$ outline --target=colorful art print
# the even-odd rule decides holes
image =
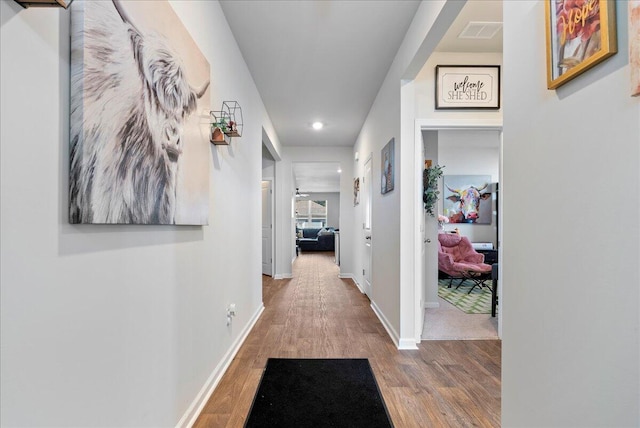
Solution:
[[[500,108],[500,66],[464,65],[437,65],[435,73],[435,106],[436,110],[455,109],[491,109],[496,110]]]
[[[105,224],[172,224],[201,225],[209,223],[209,157],[210,66],[168,1],[140,2],[112,1],[74,2],[71,7],[71,101],[69,222],[74,223]]]
[[[609,57],[617,52],[615,0],[545,0],[546,31],[547,85],[548,89],[555,89]]]
[[[492,177],[488,175],[445,175],[443,181],[444,185],[443,196],[443,213],[448,219],[450,223],[487,224],[492,224],[492,202],[491,193],[487,191]]]
[[[359,177],[354,179],[354,206],[356,206],[359,204],[360,200],[360,179]]]
[[[640,96],[640,0],[629,0],[628,8],[629,20],[629,60],[631,76],[631,96]]]
[[[393,137],[384,147],[381,152],[381,193],[386,194],[394,189],[394,167],[395,145],[395,140]]]

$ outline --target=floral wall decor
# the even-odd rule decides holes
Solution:
[[[628,8],[629,14],[629,60],[631,72],[631,96],[640,96],[640,0],[629,0]]]
[[[617,52],[615,0],[545,0],[546,24],[547,77],[548,89],[554,89],[564,84]]]

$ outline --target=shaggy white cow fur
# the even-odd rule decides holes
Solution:
[[[204,94],[209,82],[200,90],[194,91],[184,77],[183,67],[164,39],[158,34],[141,34],[118,2],[92,1],[80,1],[73,4],[72,25],[70,187],[70,223],[171,224],[175,223],[176,181],[182,150],[181,145],[182,127],[187,116],[195,110],[198,98]]]

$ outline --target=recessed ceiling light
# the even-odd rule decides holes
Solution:
[[[314,122],[312,125],[313,129],[318,130],[322,129],[324,125],[322,122]]]
[[[343,171],[340,169],[338,169],[337,172],[340,173]]]

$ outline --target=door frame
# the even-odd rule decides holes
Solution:
[[[271,277],[273,278],[275,274],[275,222],[275,208],[274,187],[275,180],[271,177],[266,178],[262,178],[260,182],[269,182],[269,188],[270,192],[269,196],[270,202],[271,227],[270,231],[271,237]]]
[[[362,220],[363,222],[360,231],[360,236],[358,240],[358,245],[365,245],[366,235],[366,231],[365,227],[367,214],[369,217],[369,236],[372,237],[373,213],[373,153],[371,152],[367,157],[363,165],[363,183],[361,184]],[[368,269],[368,273],[363,272],[362,283],[362,292],[367,295],[372,302],[374,297],[372,296],[373,288],[372,284],[373,280],[372,270],[373,268],[373,239],[370,239],[369,250],[363,252],[363,271],[365,265]],[[366,167],[370,162],[370,169],[369,176],[367,176]],[[367,195],[364,194],[365,186],[367,189]],[[367,275],[369,278],[369,284],[367,287]],[[367,256],[369,260],[364,260]]]
[[[422,269],[423,261],[421,257],[423,241],[420,216],[423,216],[423,201],[422,203],[424,161],[422,157],[422,130],[438,131],[443,130],[497,130],[500,134],[499,167],[500,196],[498,200],[498,211],[503,219],[504,186],[502,185],[503,169],[503,119],[479,119],[475,118],[441,119],[429,119],[415,119],[415,126],[414,142],[415,178],[414,186],[415,192],[413,199],[414,203],[414,217],[415,221],[414,228],[414,293],[415,327],[417,343],[421,341],[424,313],[424,309],[421,303],[423,299],[423,280]],[[498,296],[502,296],[502,244],[503,227],[504,221],[499,221],[498,226],[498,264]],[[502,338],[502,309],[498,313],[498,337]]]

